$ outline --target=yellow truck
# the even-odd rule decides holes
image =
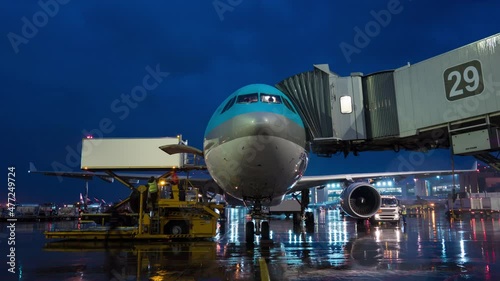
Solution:
[[[172,198],[158,198],[157,207],[153,210],[149,210],[144,202],[144,196],[147,196],[147,186],[141,185],[137,189],[140,194],[140,208],[138,213],[120,213],[114,212],[103,214],[83,214],[81,222],[78,229],[55,229],[44,233],[47,239],[105,240],[122,239],[164,239],[187,238],[211,238],[215,237],[217,229],[217,224],[220,214],[223,214],[225,206],[213,203],[204,203],[199,200],[199,196],[187,197],[185,201],[179,199],[179,195],[180,191],[177,185],[172,185]]]

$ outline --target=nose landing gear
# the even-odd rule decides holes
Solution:
[[[254,241],[255,230],[254,227],[254,222],[252,221],[248,221],[246,224],[246,228],[245,232],[246,236],[246,242],[249,243],[253,243]]]
[[[248,221],[246,224],[245,236],[246,238],[246,243],[254,243],[255,239],[255,235],[259,235],[261,236],[261,240],[270,240],[270,229],[269,222],[267,221],[262,221],[262,223],[260,219],[255,219],[255,224],[254,221]]]
[[[260,200],[256,200],[253,205],[252,211],[250,213],[252,220],[247,222],[246,225],[245,236],[247,244],[254,243],[255,239],[255,235],[260,235],[262,240],[269,240],[270,236],[269,215],[268,210],[263,210]]]

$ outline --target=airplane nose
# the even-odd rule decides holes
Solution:
[[[239,136],[270,136],[283,137],[286,133],[287,126],[287,122],[286,118],[280,118],[280,115],[271,113],[261,113],[244,116],[246,117],[235,125],[235,130]]]

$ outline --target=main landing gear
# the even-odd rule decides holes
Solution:
[[[291,196],[295,197],[293,198],[296,200],[300,203],[300,213],[294,213],[293,216],[293,220],[294,226],[298,226],[302,224],[302,221],[306,222],[305,223],[306,228],[309,229],[314,228],[314,213],[312,212],[307,212],[305,211],[307,208],[309,204],[309,197],[310,193],[309,189],[305,189],[300,192],[300,199],[296,194]]]

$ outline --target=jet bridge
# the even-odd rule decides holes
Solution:
[[[393,150],[397,151],[401,149],[425,151],[429,149],[452,147],[455,154],[464,155],[482,154],[484,159],[489,159],[489,163],[498,162],[498,158],[488,153],[499,150],[500,144],[499,132],[500,120],[500,33],[426,60],[412,65],[408,64],[397,69],[384,71],[366,75],[362,73],[352,73],[348,76],[343,77],[330,70],[328,64],[315,65],[313,70],[295,75],[279,82],[276,86],[290,97],[299,111],[307,127],[311,152],[323,156],[330,156],[335,153],[356,154],[361,151],[380,150]]]

